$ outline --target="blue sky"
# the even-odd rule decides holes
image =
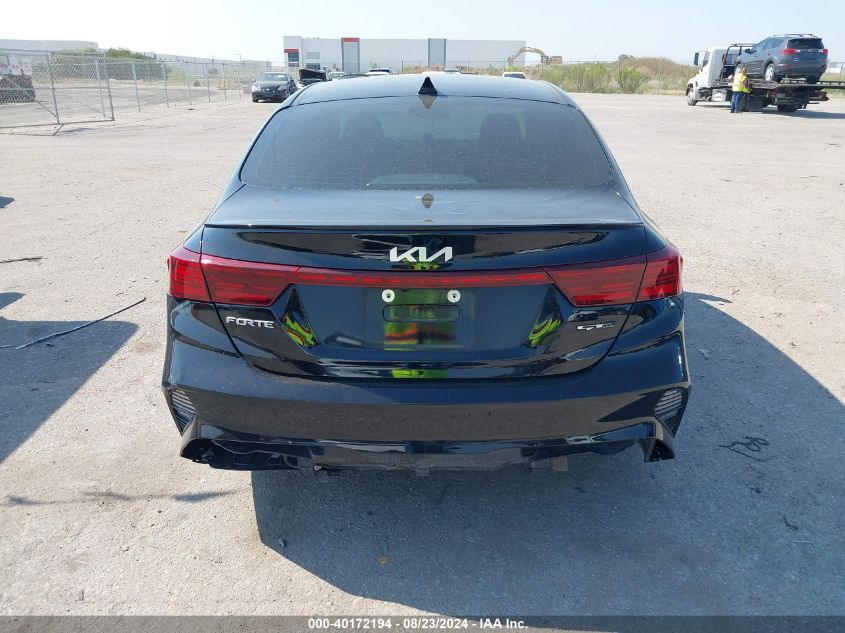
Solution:
[[[97,41],[102,46],[122,46],[137,50],[224,58],[281,59],[283,34],[323,37],[442,37],[460,39],[525,39],[530,44],[567,60],[614,59],[620,54],[661,55],[678,60],[690,60],[695,49],[741,40],[755,41],[778,32],[810,32],[823,35],[831,60],[845,61],[845,0],[806,0],[802,2],[774,0],[657,0],[614,2],[608,0],[504,2],[476,0],[379,0],[323,1],[217,0],[145,0],[133,3],[41,0],[37,2],[7,2],[4,7],[0,37],[22,39],[76,39]]]

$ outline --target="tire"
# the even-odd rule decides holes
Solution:
[[[789,113],[793,113],[797,111],[797,106],[793,104],[779,104],[776,109],[780,112]]]
[[[252,99],[253,103],[257,103],[259,101],[258,98],[257,98],[253,96]]]
[[[761,106],[761,110],[771,105],[771,102],[768,97],[763,97],[762,99]]]
[[[691,106],[695,106],[698,101],[694,97],[695,92],[693,86],[688,86],[686,94],[686,99],[687,105]]]
[[[773,63],[769,63],[764,70],[764,79],[769,82],[778,82],[779,80],[775,72],[775,68]]]
[[[816,84],[821,80],[821,76],[809,76],[805,78],[805,82],[808,84]]]

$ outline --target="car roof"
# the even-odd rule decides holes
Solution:
[[[314,84],[299,92],[290,105],[299,105],[319,102],[352,99],[405,96],[417,96],[424,81],[428,76],[439,96],[467,96],[511,98],[576,105],[562,90],[546,82],[538,81],[515,82],[507,78],[490,76],[440,73],[394,75],[380,78],[376,81],[369,77],[354,78],[341,82],[326,82]]]

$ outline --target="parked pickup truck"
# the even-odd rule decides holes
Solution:
[[[754,44],[735,43],[727,46],[713,47],[695,53],[693,63],[700,71],[687,82],[686,99],[688,105],[695,106],[699,101],[729,102],[732,94],[731,86],[737,58]],[[773,105],[781,112],[794,112],[810,104],[829,100],[826,91],[832,89],[845,89],[845,83],[821,81],[810,83],[786,79],[780,82],[749,78],[752,109],[760,109]]]

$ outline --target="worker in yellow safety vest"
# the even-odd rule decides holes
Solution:
[[[748,78],[743,67],[739,66],[734,73],[732,88],[732,95],[730,113],[742,112],[746,111],[748,107],[748,98],[750,91],[750,86]]]

